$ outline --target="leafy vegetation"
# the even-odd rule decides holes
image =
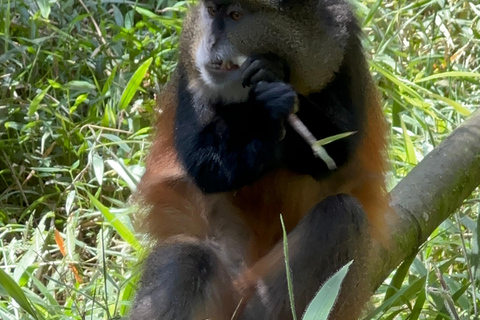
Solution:
[[[0,0],[0,319],[107,319],[126,316],[133,295],[138,274],[137,261],[144,254],[145,240],[134,232],[129,198],[142,174],[154,113],[155,95],[168,78],[175,65],[179,31],[188,2],[171,0],[115,1]],[[401,178],[480,104],[480,3],[466,0],[362,1],[354,2],[366,35],[364,43],[371,60],[371,68],[383,96],[385,114],[392,125],[390,156],[393,164],[389,179],[391,187]],[[477,272],[480,262],[478,231],[479,193],[472,196],[453,217],[442,224],[416,256],[405,262],[377,292],[366,314],[367,319],[472,319],[478,316],[479,282]]]

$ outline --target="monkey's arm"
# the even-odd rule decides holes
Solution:
[[[342,72],[337,74],[334,80],[321,91],[307,96],[299,95],[299,110],[296,114],[318,140],[344,133],[353,132],[350,136],[339,139],[324,146],[328,154],[335,162],[336,166],[340,167],[348,162],[352,157],[361,141],[363,130],[363,123],[365,118],[363,110],[365,107],[363,101],[353,101],[350,94],[350,85],[348,76]],[[285,142],[284,160],[288,168],[297,172],[308,174],[318,179],[328,176],[331,172],[323,160],[314,155],[310,146],[291,126],[287,126],[287,132]]]
[[[203,191],[208,193],[230,191],[251,183],[259,178],[267,171],[277,166],[281,155],[281,145],[280,140],[284,131],[283,123],[295,104],[296,94],[290,86],[281,82],[255,84],[250,91],[248,102],[225,105],[194,105],[195,102],[188,90],[184,89],[180,92],[176,118],[175,137],[175,143],[180,158],[189,174]],[[197,110],[215,110],[210,119],[204,120],[200,119]]]

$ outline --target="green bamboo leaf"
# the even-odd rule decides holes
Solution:
[[[341,133],[336,135],[330,136],[326,138],[319,140],[315,143],[316,145],[323,146],[333,142],[347,137],[352,135],[356,133],[356,131],[351,131],[353,132],[349,132]]]
[[[96,89],[95,85],[87,81],[78,80],[74,80],[69,82],[65,85],[65,88],[81,92],[92,92],[96,90]]]
[[[470,116],[472,112],[464,107],[459,103],[453,100],[428,91],[428,94],[434,98],[444,102],[451,106],[459,113],[464,116]]]
[[[71,209],[75,200],[76,192],[75,190],[71,190],[68,194],[66,199],[65,210],[68,216],[69,213],[70,215]]]
[[[110,75],[109,76],[102,89],[102,95],[106,95],[110,88],[116,75],[117,68],[117,64],[112,70]]]
[[[90,200],[94,205],[98,209],[111,225],[124,240],[128,243],[137,251],[141,251],[142,247],[131,230],[124,224],[110,211],[108,207],[105,206],[91,194],[88,191],[87,194]]]
[[[416,256],[415,254],[414,254],[409,257],[403,261],[403,262],[400,266],[395,272],[395,274],[390,282],[389,287],[385,293],[384,302],[386,301],[396,293],[401,288],[402,284],[406,277],[410,268],[410,267],[414,260]]]
[[[418,162],[416,157],[414,148],[413,143],[409,135],[403,119],[401,119],[401,125],[403,133],[404,140],[406,153],[407,155],[407,159],[408,163],[413,164],[417,164],[417,162]]]
[[[422,314],[424,303],[425,305],[426,299],[426,289],[422,289],[419,293],[416,300],[415,304],[410,315],[409,320],[418,320],[420,315]],[[468,284],[467,287],[469,286]]]
[[[67,252],[66,258],[71,261],[75,261],[76,237],[75,235],[76,221],[75,219],[67,219],[67,221],[65,231],[65,244],[66,254]]]
[[[140,278],[139,277],[137,272],[137,276],[132,276],[134,277],[129,279],[129,280],[122,291],[121,296],[121,300],[119,301],[132,301],[134,296],[135,296],[136,291],[136,287],[135,285],[137,282],[136,278]],[[124,304],[120,305],[120,315],[128,315],[129,308],[127,304]]]
[[[480,78],[480,73],[471,72],[459,71],[452,71],[448,72],[445,72],[431,75],[423,78],[417,79],[416,78],[415,83],[423,82],[436,79],[443,78],[455,77],[456,78]]]
[[[371,7],[370,11],[369,11],[367,16],[363,22],[363,27],[367,26],[373,18],[377,12],[382,2],[382,0],[377,0]]]
[[[412,96],[421,99],[423,98],[402,79],[400,79],[388,70],[384,68],[379,64],[372,61],[370,61],[370,65],[387,79]]]
[[[329,279],[324,283],[314,298],[309,304],[305,313],[302,320],[327,320],[330,313],[335,303],[341,287],[341,285],[347,273],[350,266],[353,262],[353,260],[344,266],[338,271]]]
[[[153,59],[149,58],[136,70],[123,92],[121,97],[119,106],[120,110],[125,110],[128,105],[132,99],[139,87]]]
[[[121,160],[106,160],[105,162],[113,169],[117,172],[117,173],[127,184],[132,192],[136,192],[136,187],[139,183],[139,178],[135,176],[135,174],[130,171]]]
[[[103,158],[99,156],[96,152],[94,152],[91,157],[91,163],[93,167],[96,180],[100,186],[103,184],[104,170],[104,165]]]
[[[147,17],[149,19],[154,19],[152,20],[158,19],[161,17],[151,11],[147,9],[137,6],[134,7],[135,11],[136,11],[143,16]]]
[[[28,116],[33,116],[33,115],[37,110],[39,105],[44,98],[46,94],[49,90],[51,87],[51,85],[48,86],[48,87],[43,90],[36,96],[35,97],[30,104],[28,112]]]
[[[289,261],[288,238],[282,215],[280,215],[280,219],[282,228],[283,236],[283,240],[284,256],[286,275],[287,281],[287,285],[289,296],[290,306],[292,313],[293,320],[297,320],[296,312],[295,308],[294,297],[293,284],[291,268],[290,269]]]
[[[112,142],[113,142],[119,146],[119,148],[128,153],[129,153],[133,150],[131,148],[126,141],[122,139],[118,136],[117,135],[109,134],[106,133],[102,135],[102,137],[111,141]]]
[[[424,276],[410,283],[410,285],[402,288],[395,294],[387,300],[383,302],[380,306],[363,318],[363,320],[380,319],[378,315],[384,312],[390,308],[397,300],[403,303],[402,296],[404,300],[405,299],[410,299],[413,295],[421,290],[425,287],[426,276]]]
[[[16,301],[20,306],[22,308],[32,316],[36,319],[39,319],[36,313],[31,304],[20,287],[4,270],[0,268],[0,283],[5,290],[6,290],[10,297]]]
[[[41,16],[45,19],[48,19],[49,15],[50,15],[51,9],[50,5],[49,0],[37,0],[37,2]]]
[[[81,14],[76,16],[69,22],[69,26],[68,30],[70,30],[79,22],[88,17],[92,16],[92,13],[84,13],[86,14]]]

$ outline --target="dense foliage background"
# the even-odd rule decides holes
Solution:
[[[138,274],[137,259],[144,254],[144,240],[133,231],[129,198],[141,176],[154,117],[154,97],[175,66],[178,36],[188,1],[156,0],[133,1],[115,0],[0,0],[0,319],[102,319],[119,318],[127,314]],[[401,178],[480,104],[480,5],[478,1],[460,0],[363,0],[354,3],[366,35],[364,42],[371,61],[371,69],[382,93],[385,113],[391,125],[390,155],[392,166],[388,179],[391,187]],[[480,199],[477,192],[460,209],[439,227],[417,255],[404,263],[378,291],[365,314],[366,319],[475,319],[478,315],[480,244],[478,234]]]

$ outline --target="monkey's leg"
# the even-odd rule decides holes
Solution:
[[[208,242],[201,242],[197,240],[190,240],[186,241],[175,242],[157,247],[146,261],[140,289],[137,294],[133,308],[130,315],[130,320],[177,320],[230,319],[237,305],[238,295],[232,288],[231,277],[216,251],[215,245]]]
[[[290,266],[292,271],[296,313],[299,318],[324,282],[349,261],[354,260],[344,281],[343,286],[330,319],[346,320],[357,319],[363,305],[369,297],[369,286],[361,283],[367,279],[361,275],[361,271],[369,251],[367,246],[369,236],[368,227],[364,212],[359,202],[353,197],[346,195],[337,195],[326,198],[313,209],[288,236]],[[255,287],[255,291],[245,307],[244,314],[239,318],[243,320],[266,319],[292,319],[292,315],[289,300],[283,251],[283,244],[279,243],[274,249],[255,265],[241,280]]]

